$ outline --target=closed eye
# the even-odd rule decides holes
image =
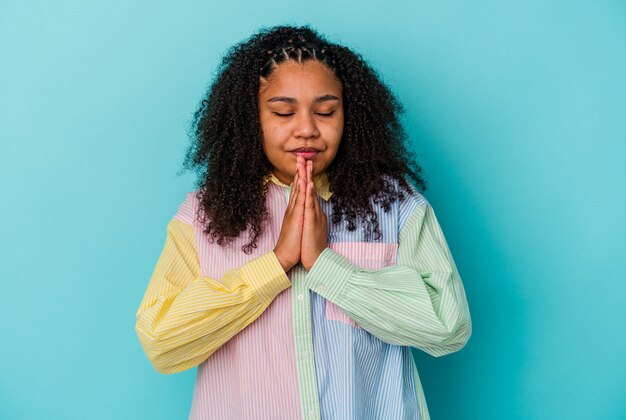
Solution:
[[[276,115],[282,117],[287,117],[293,115],[294,115],[294,113],[290,113],[284,114],[276,112],[272,112]],[[317,115],[322,116],[331,116],[333,115],[335,111],[332,111],[328,113],[316,113]]]

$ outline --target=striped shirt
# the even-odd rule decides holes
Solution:
[[[165,243],[139,308],[135,330],[147,356],[157,371],[170,374],[198,367],[189,419],[430,419],[425,397],[410,349],[414,347],[436,357],[460,350],[470,337],[472,328],[464,287],[432,207],[414,187],[403,202],[395,201],[388,212],[372,201],[383,237],[366,243],[361,227],[349,232],[345,224],[333,225],[330,220],[333,212],[326,173],[313,177],[320,203],[328,221],[328,245],[308,273],[300,263],[285,273],[273,251],[292,189],[271,174],[264,179],[269,183],[266,202],[270,217],[252,254],[242,253],[241,246],[249,241],[244,233],[225,248],[210,242],[196,216],[200,204],[194,192],[189,192],[168,225]]]

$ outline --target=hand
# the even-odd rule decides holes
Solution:
[[[296,170],[292,186],[292,190],[277,243],[273,250],[285,272],[288,271],[300,261],[301,252],[302,232],[304,221],[304,216],[306,185],[306,179],[305,160],[301,157],[297,157]]]
[[[312,170],[313,166],[312,161],[307,161],[306,178],[306,197],[304,207],[304,223],[302,233],[301,255],[300,260],[305,269],[309,271],[323,250],[328,246],[327,239],[327,219],[319,203],[318,198],[313,181]]]

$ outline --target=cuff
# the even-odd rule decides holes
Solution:
[[[241,273],[261,300],[269,305],[274,298],[282,291],[291,286],[291,282],[287,276],[274,252],[270,251],[265,254],[250,261],[241,267]]]
[[[337,301],[352,274],[355,270],[355,266],[345,257],[333,250],[327,247],[322,252],[308,273],[306,279],[309,288],[326,299],[334,303]]]

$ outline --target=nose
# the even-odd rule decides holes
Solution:
[[[319,131],[318,131],[314,117],[311,112],[303,112],[299,113],[296,121],[296,128],[294,132],[294,136],[301,138],[313,138],[319,135]]]

